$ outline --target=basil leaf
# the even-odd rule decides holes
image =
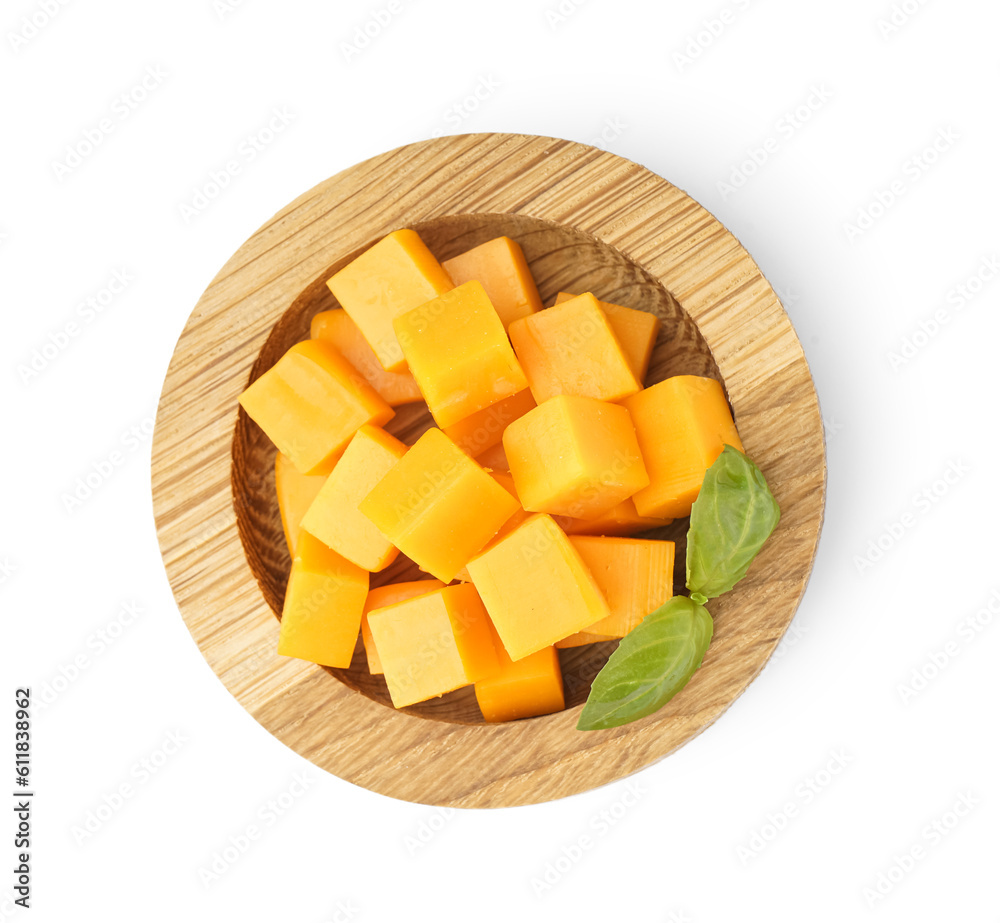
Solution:
[[[577,726],[577,730],[596,730],[616,727],[654,713],[684,687],[701,662],[712,638],[713,622],[707,610],[687,597],[677,595],[650,614],[626,635],[595,679]]]
[[[715,463],[708,469],[698,497],[693,505],[687,539],[686,576],[691,598],[701,603],[729,591],[746,573],[755,556],[778,523],[780,511],[759,468],[746,455],[727,444]]]

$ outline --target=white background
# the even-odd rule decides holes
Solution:
[[[894,14],[891,0],[654,3],[650,0],[483,4],[460,0],[396,0],[366,47],[347,48],[386,2],[69,2],[48,18],[40,1],[11,0],[0,15],[2,111],[0,247],[5,329],[0,341],[4,445],[0,539],[4,739],[13,741],[13,688],[30,683],[36,696],[33,749],[33,910],[11,912],[13,814],[4,807],[0,920],[587,920],[997,920],[999,619],[997,513],[996,312],[1000,280],[966,284],[998,254],[998,6],[988,0],[910,0]],[[163,572],[154,533],[149,484],[151,420],[174,343],[204,287],[233,251],[280,207],[321,180],[376,153],[439,133],[513,130],[599,143],[658,172],[698,199],[739,237],[781,295],[808,354],[828,429],[829,490],[826,522],[811,584],[779,655],[717,724],[676,754],[625,782],[540,807],[451,813],[380,797],[317,770],[259,728],[208,669],[181,620]],[[241,171],[196,215],[181,210],[232,159]],[[75,484],[115,454],[111,472],[85,502],[68,509]],[[265,129],[276,108],[287,112],[285,128],[251,158],[245,141]],[[100,295],[117,271],[130,281],[97,315],[79,305]],[[112,129],[68,171],[58,167],[103,121]],[[235,849],[251,824],[263,832],[242,854]]]

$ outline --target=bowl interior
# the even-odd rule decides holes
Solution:
[[[545,304],[549,305],[559,291],[591,292],[600,299],[655,313],[663,321],[646,380],[647,386],[675,374],[691,374],[712,377],[726,385],[707,345],[697,327],[669,292],[640,266],[612,248],[580,230],[524,216],[505,214],[467,214],[442,217],[412,225],[439,260],[446,260],[496,236],[507,235],[521,244]],[[291,562],[283,536],[274,485],[275,447],[241,409],[232,445],[232,489],[239,533],[248,562],[272,611],[279,617]],[[252,369],[248,384],[271,367],[292,344],[308,337],[311,317],[318,312],[339,307],[324,281],[375,241],[353,253],[331,254],[330,264],[293,302],[272,329]],[[593,679],[617,643],[607,642],[560,651],[568,708],[584,703]],[[483,723],[471,686],[403,710],[430,719],[468,725]],[[360,639],[350,669],[327,669],[331,682],[340,682],[375,701],[393,708],[383,677],[369,675]],[[424,403],[400,406],[386,429],[410,445],[433,423]],[[674,587],[684,586],[686,518],[646,535],[676,541]],[[402,555],[387,570],[372,575],[371,586],[426,577]]]

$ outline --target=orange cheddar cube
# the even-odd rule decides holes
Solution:
[[[581,632],[577,632],[555,643],[555,649],[562,649],[581,646],[594,643],[610,640],[619,640],[613,636],[596,634],[585,631]]]
[[[475,589],[470,583],[447,587],[369,612],[368,622],[393,704],[398,708],[438,696],[474,682],[496,671],[499,664],[489,629],[489,618]]]
[[[348,445],[302,520],[302,527],[348,560],[370,572],[381,571],[396,559],[399,550],[358,510],[358,505],[381,479],[406,454],[407,446],[378,427],[367,425],[361,427]]]
[[[505,471],[509,472],[510,468],[506,455],[501,442],[491,447],[475,457],[478,464],[485,468],[495,471]]]
[[[494,538],[484,547],[483,552],[513,530],[532,514],[525,511],[521,506],[511,474],[507,471],[495,470],[489,470],[490,476],[518,501],[518,508],[508,520],[501,527]],[[456,578],[468,583],[471,579],[466,566],[456,574]]]
[[[444,582],[450,582],[457,573],[497,532],[519,508],[518,501],[439,429],[429,429],[374,487],[358,506],[361,513],[368,517],[389,541],[426,571]]]
[[[649,485],[636,493],[633,498],[640,516],[677,518],[690,515],[692,505],[697,497],[706,472],[723,450],[724,443],[743,450],[723,389],[717,380],[684,374],[666,379],[624,401],[632,419],[649,476]]]
[[[356,645],[369,584],[369,573],[346,560],[307,532],[302,530],[299,535],[285,596],[279,634],[278,653],[332,667],[349,668]]]
[[[530,517],[468,564],[468,571],[510,659],[516,662],[610,615],[608,604],[576,549],[550,516],[539,514]]]
[[[395,372],[386,371],[355,323],[343,309],[318,312],[311,320],[311,338],[327,341],[341,353],[364,380],[375,389],[386,402],[393,407],[423,400],[423,396],[409,371]]]
[[[633,499],[627,498],[616,506],[594,518],[587,519],[557,516],[556,521],[568,535],[588,535],[625,536],[669,525],[674,520],[642,517],[638,516]]]
[[[489,449],[501,443],[504,430],[507,425],[534,408],[536,404],[530,390],[526,389],[487,407],[449,426],[443,427],[444,432],[461,448],[471,456],[477,458]]]
[[[367,383],[358,379],[357,373],[331,344],[310,340],[294,344],[274,366],[255,380],[238,398],[241,406],[301,474],[328,474],[342,451],[359,427],[367,423],[381,425],[393,417],[394,411]]]
[[[580,518],[596,517],[616,506],[649,483],[629,414],[622,406],[583,397],[563,395],[548,400],[509,425],[504,434],[503,443],[521,503],[526,510]]]
[[[502,322],[480,283],[472,280],[416,308],[397,314],[393,320],[393,327],[410,369],[439,427],[448,427],[527,388],[528,383],[506,335]]]
[[[598,301],[592,294],[586,293],[563,303],[513,322],[509,329],[510,338],[535,399],[539,404],[555,396],[566,394],[608,401],[618,401],[639,391],[642,386],[633,371]]]
[[[381,664],[368,623],[368,614],[373,610],[390,606],[408,599],[414,598],[444,587],[441,581],[434,579],[429,579],[379,586],[371,589],[366,600],[361,623],[361,632],[370,674],[379,675],[383,673]]]
[[[498,532],[496,538],[506,534],[512,530],[531,515],[522,508],[513,478],[509,471],[497,470],[489,470],[488,474],[518,502],[518,508],[504,524]]]
[[[484,719],[490,723],[539,716],[560,711],[565,707],[563,681],[557,650],[553,647],[546,647],[515,662],[508,657],[491,624],[499,666],[497,670],[475,683],[475,694]]]
[[[599,300],[599,305],[605,314],[611,327],[634,374],[640,383],[644,381],[661,323],[655,314]],[[577,297],[569,293],[559,292],[555,301],[556,305]]]
[[[505,329],[515,320],[541,310],[542,304],[537,288],[520,245],[504,235],[486,242],[442,264],[456,286],[475,280],[481,283],[500,317]]]
[[[569,540],[580,555],[607,601],[612,614],[587,627],[586,633],[602,636],[623,637],[651,613],[673,596],[674,542],[616,537],[584,536],[571,536]]]
[[[280,452],[276,454],[275,467],[275,486],[281,521],[289,553],[293,556],[302,518],[326,480],[323,475],[313,476],[300,474],[289,459]]]
[[[394,372],[403,371],[406,363],[392,326],[392,318],[454,288],[451,279],[414,230],[402,229],[389,234],[327,280],[327,286],[361,331],[386,371]]]

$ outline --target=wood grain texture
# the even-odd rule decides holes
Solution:
[[[159,542],[178,606],[203,655],[229,690],[266,729],[315,764],[356,784],[401,799],[439,805],[490,807],[542,802],[609,783],[664,757],[713,722],[760,671],[793,617],[809,576],[822,521],[826,482],[823,431],[815,391],[799,342],[776,296],[745,249],[707,211],[663,179],[620,157],[572,142],[528,135],[453,136],[410,145],[361,163],[315,187],[277,214],[236,252],[201,296],[177,344],[160,399],[153,445],[153,495]],[[391,708],[382,678],[369,676],[359,649],[350,670],[330,670],[276,655],[278,620],[289,564],[273,494],[274,448],[237,405],[238,394],[307,331],[314,312],[337,306],[324,280],[388,232],[401,227],[416,228],[440,260],[503,233],[521,242],[546,304],[560,291],[591,291],[600,298],[654,312],[664,321],[646,384],[680,373],[712,375],[726,386],[744,446],[768,477],[783,512],[780,525],[737,590],[710,604],[717,629],[704,663],[689,685],[659,713],[624,728],[599,732],[575,731],[581,704],[614,642],[561,652],[569,706],[564,713],[499,725],[484,725],[469,689],[399,711]],[[430,422],[423,404],[402,407],[388,428],[410,444]],[[677,586],[683,586],[683,520],[662,535],[679,540]],[[372,583],[408,577],[414,565],[402,559]]]

